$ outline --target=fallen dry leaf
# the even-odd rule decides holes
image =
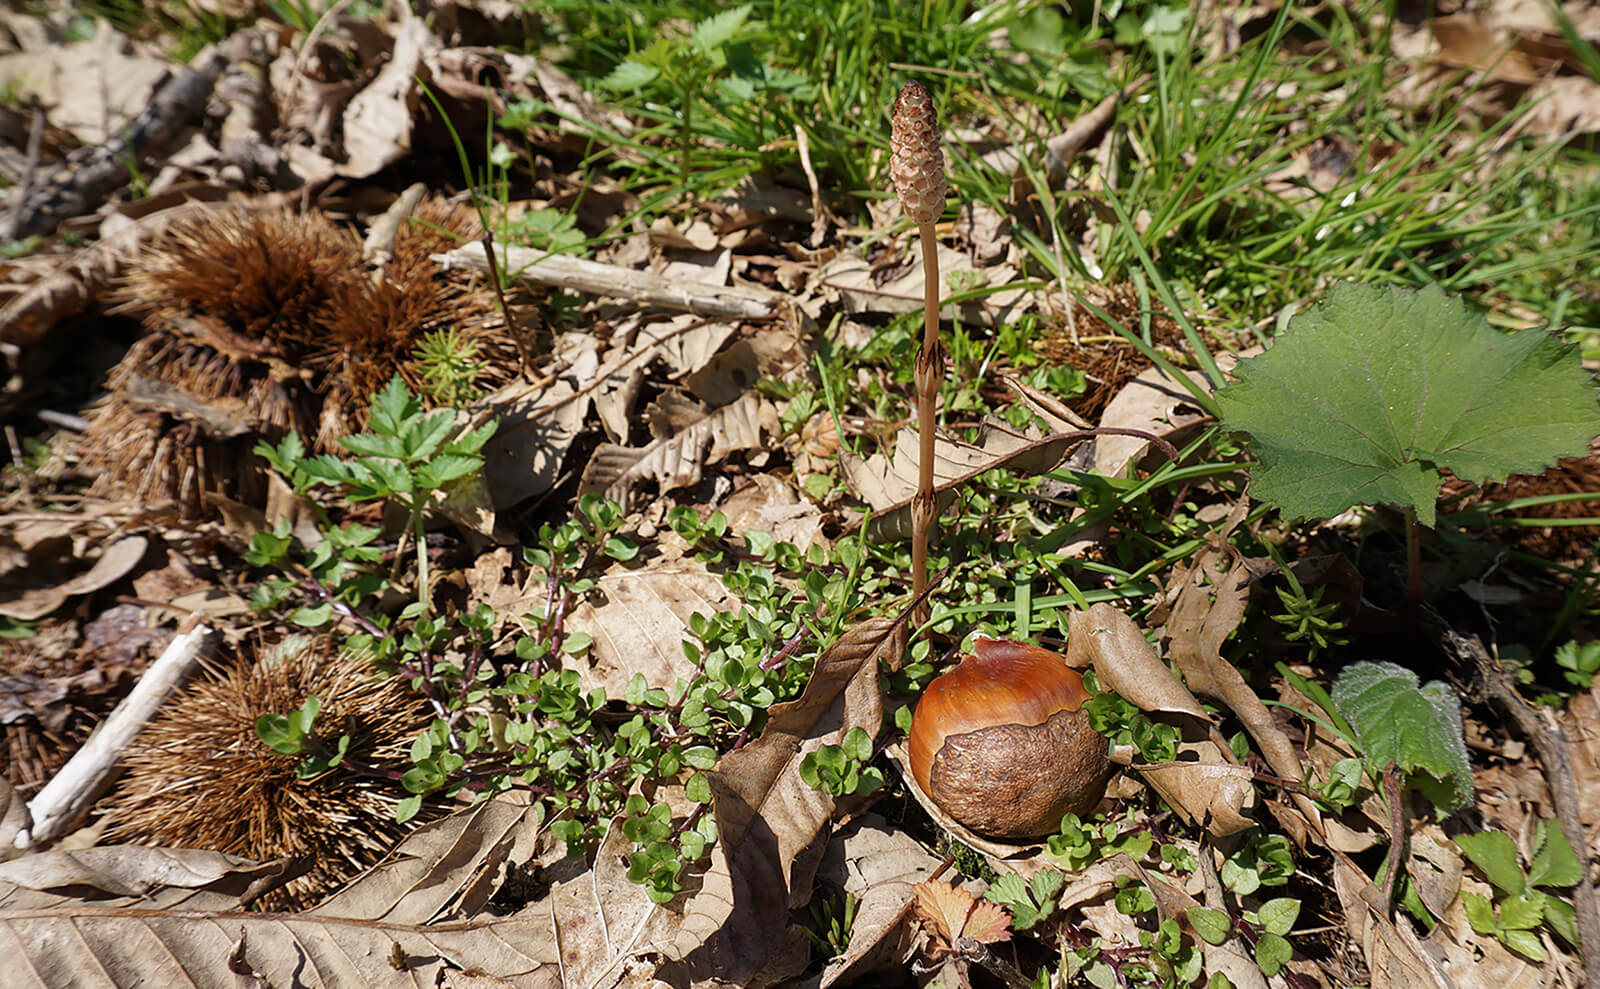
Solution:
[[[585,690],[603,688],[609,697],[623,697],[629,680],[637,673],[652,687],[672,688],[677,680],[692,681],[698,670],[685,656],[681,643],[693,637],[687,626],[694,612],[710,615],[737,605],[737,601],[718,577],[693,557],[654,560],[642,567],[614,564],[596,579],[594,589],[571,610],[566,626],[568,632],[586,632],[594,638],[587,659],[569,662],[579,673]],[[544,609],[546,589],[541,582],[529,588],[531,593],[522,610]]]
[[[88,570],[52,587],[36,588],[10,594],[0,599],[0,614],[25,621],[37,620],[53,612],[72,597],[93,592],[116,582],[128,574],[142,559],[149,545],[147,537],[136,535],[122,538],[107,548]]]
[[[1209,536],[1207,546],[1173,570],[1162,610],[1170,607],[1163,635],[1169,640],[1169,653],[1192,691],[1215,698],[1228,706],[1245,726],[1273,770],[1285,779],[1300,780],[1305,774],[1294,746],[1235,667],[1220,655],[1222,644],[1243,619],[1253,566],[1228,543],[1229,532],[1241,522],[1248,506],[1241,500],[1223,524]],[[1294,803],[1319,835],[1323,830],[1319,808],[1304,794],[1294,793]]]
[[[1208,742],[1199,744],[1212,751],[1215,762],[1183,761],[1150,765],[1134,765],[1141,775],[1187,823],[1204,826],[1214,837],[1222,838],[1255,827],[1257,823],[1246,814],[1257,803],[1252,770],[1217,759],[1215,746]]]
[[[732,404],[713,411],[674,434],[637,449],[602,443],[583,472],[582,492],[603,491],[608,498],[626,506],[636,485],[653,480],[661,494],[698,483],[706,464],[719,461],[732,452],[762,448],[764,435],[777,432],[776,410],[753,391]]]
[[[1182,385],[1175,382],[1158,367],[1152,367],[1141,373],[1122,387],[1103,411],[1099,426],[1142,431],[1164,438],[1205,418],[1205,413],[1195,402],[1193,395]],[[1110,477],[1124,477],[1150,447],[1150,441],[1136,436],[1107,435],[1096,437],[1093,472]],[[1202,375],[1185,371],[1196,384],[1206,385]]]
[[[869,813],[852,829],[831,839],[817,872],[817,884],[856,895],[857,911],[844,952],[827,963],[818,989],[857,980],[872,972],[902,964],[910,948],[905,920],[915,887],[939,868],[939,860],[901,829],[890,829],[882,818]]]
[[[31,854],[0,866],[0,916],[12,911],[64,909],[87,905],[103,908],[134,907],[161,910],[223,911],[241,909],[241,900],[259,886],[285,873],[287,862],[259,864],[239,857],[205,850],[118,845],[70,850],[53,850]]]
[[[1197,700],[1159,657],[1154,647],[1130,618],[1110,604],[1098,603],[1083,611],[1074,611],[1070,616],[1067,656],[1068,665],[1078,668],[1092,667],[1102,685],[1147,712],[1159,711],[1187,714],[1209,725],[1211,718]]]
[[[502,796],[462,810],[412,831],[385,859],[303,915],[310,917],[356,919],[377,923],[419,925],[477,917],[497,887],[498,874],[514,844],[525,841],[542,827],[542,813],[510,796]]]
[[[935,439],[935,488],[941,508],[954,500],[956,488],[987,470],[1006,468],[1028,476],[1053,469],[1085,436],[1040,435],[1036,430],[1019,431],[992,415],[984,420],[974,444],[941,436]],[[915,427],[908,426],[897,433],[893,458],[877,452],[865,460],[841,449],[839,459],[848,482],[874,510],[868,529],[870,539],[892,541],[910,537],[910,502],[916,490],[921,455]]]
[[[918,884],[914,889],[917,915],[936,940],[934,951],[938,953],[956,953],[961,938],[970,938],[986,944],[1009,939],[1011,917],[1005,909],[987,901],[979,901],[970,893],[943,880],[930,880]]]

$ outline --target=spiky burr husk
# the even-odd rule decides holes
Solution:
[[[437,200],[424,203],[398,232],[391,259],[379,267],[365,265],[357,236],[322,215],[275,210],[228,209],[179,225],[137,261],[120,290],[121,311],[138,315],[147,329],[110,376],[110,401],[95,417],[82,451],[88,467],[145,499],[171,498],[190,513],[202,509],[209,491],[253,502],[259,499],[259,461],[250,452],[259,436],[273,441],[295,428],[316,451],[335,451],[337,438],[362,429],[369,397],[397,372],[418,392],[424,378],[412,355],[433,331],[450,328],[478,348],[485,391],[507,383],[519,368],[519,347],[499,316],[491,292],[465,272],[445,272],[428,257],[482,234],[475,213]]]
[[[921,82],[908,82],[899,93],[893,110],[891,172],[904,211],[917,223],[925,276],[924,337],[914,365],[919,427],[919,484],[911,505],[913,534],[913,593],[920,596],[927,584],[927,555],[935,524],[936,506],[933,475],[936,408],[939,380],[944,368],[938,336],[939,302],[939,276],[934,224],[943,210],[946,186],[942,148],[936,114],[930,94]],[[921,607],[917,618],[926,619],[927,607]]]
[[[939,126],[931,95],[923,83],[912,81],[905,84],[896,98],[892,118],[890,173],[904,212],[918,224],[934,223],[943,212],[947,187]]]
[[[224,675],[188,686],[138,737],[125,762],[126,771],[109,801],[108,841],[170,847],[204,848],[263,861],[286,857],[309,863],[309,872],[261,898],[260,905],[269,910],[294,910],[311,905],[380,858],[409,830],[437,813],[431,806],[406,826],[394,823],[395,803],[406,795],[397,780],[376,778],[340,768],[307,781],[295,776],[301,756],[276,754],[258,739],[255,722],[262,715],[296,711],[311,694],[323,701],[315,732],[330,744],[344,731],[353,735],[348,758],[355,765],[401,771],[408,767],[409,744],[429,718],[419,699],[398,680],[382,680],[366,659],[336,652],[326,645],[296,638],[256,657],[245,657]]]

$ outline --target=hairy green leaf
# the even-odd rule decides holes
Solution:
[[[1442,469],[1473,482],[1499,481],[1512,473],[1538,472],[1562,456],[1582,455],[1600,427],[1594,391],[1573,347],[1540,331],[1502,334],[1466,306],[1434,286],[1417,292],[1386,286],[1337,285],[1324,304],[1291,318],[1288,330],[1266,354],[1239,362],[1237,382],[1219,391],[1216,398],[1225,426],[1249,433],[1259,462],[1252,472],[1251,494],[1295,517],[1331,517],[1355,505],[1385,503],[1414,509],[1420,522],[1432,526]]]
[[[1359,662],[1343,670],[1331,691],[1335,706],[1354,728],[1370,771],[1377,775],[1391,762],[1413,779],[1409,780],[1442,811],[1471,801],[1473,782],[1464,741],[1459,699],[1448,685],[1435,680],[1420,688],[1416,673],[1391,663]],[[1420,771],[1438,782],[1434,785],[1414,775]]]

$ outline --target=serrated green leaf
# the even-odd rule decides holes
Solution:
[[[1558,819],[1547,821],[1541,821],[1534,834],[1534,854],[1528,869],[1528,886],[1566,887],[1577,884],[1582,877],[1583,871]]]
[[[1574,907],[1569,903],[1547,895],[1544,899],[1544,917],[1549,926],[1568,944],[1576,946],[1579,942]]]
[[[984,895],[985,900],[1004,906],[1010,907],[1031,902],[1027,884],[1021,877],[1015,874],[1006,874],[993,881]]]
[[[442,488],[450,482],[474,474],[482,465],[483,461],[480,457],[443,454],[418,467],[416,474],[418,485],[423,488],[434,489]]]
[[[1203,907],[1191,907],[1186,912],[1188,922],[1198,936],[1207,943],[1217,947],[1227,940],[1232,926],[1227,914],[1219,910]]]
[[[1460,894],[1464,911],[1470,925],[1475,932],[1482,935],[1494,935],[1498,930],[1498,924],[1495,917],[1492,902],[1486,897],[1479,894],[1464,891]]]
[[[404,446],[407,456],[403,458],[411,461],[426,460],[435,455],[455,428],[456,412],[452,409],[441,409],[421,419],[406,430]]]
[[[697,23],[691,35],[692,42],[697,49],[703,52],[708,52],[727,43],[736,35],[751,11],[751,7],[747,4],[716,14]]]
[[[1525,930],[1502,930],[1499,934],[1500,940],[1510,949],[1535,962],[1542,962],[1545,958],[1544,949],[1537,935],[1531,931]]]
[[[1594,392],[1578,361],[1577,349],[1538,330],[1506,335],[1435,286],[1417,292],[1391,286],[1337,285],[1323,304],[1291,319],[1287,331],[1266,354],[1239,362],[1237,380],[1215,396],[1225,426],[1249,433],[1258,464],[1253,468],[1250,493],[1293,517],[1331,517],[1355,505],[1382,503],[1413,508],[1422,524],[1433,526],[1441,468],[1472,482],[1501,480],[1512,473],[1537,473],[1561,456],[1581,455],[1600,428]]]
[[[1064,875],[1057,870],[1045,867],[1034,873],[1030,880],[1030,891],[1035,902],[1041,905],[1049,904],[1064,883]]]
[[[401,459],[405,454],[404,444],[397,437],[371,434],[357,434],[340,438],[338,442],[346,449],[358,455]]]
[[[626,59],[607,75],[598,81],[598,85],[606,89],[617,91],[636,90],[652,82],[660,74],[657,69],[632,59]]]
[[[1420,688],[1416,673],[1391,663],[1360,662],[1347,667],[1336,680],[1332,693],[1335,706],[1355,730],[1369,768],[1376,775],[1392,762],[1408,775],[1421,771],[1450,786],[1442,810],[1468,803],[1473,797],[1473,783],[1464,740],[1459,701],[1449,687],[1437,681]]]
[[[1544,914],[1543,903],[1545,894],[1535,893],[1531,895],[1510,896],[1499,903],[1498,918],[1499,925],[1502,930],[1535,930],[1541,925]]]
[[[374,398],[371,406],[370,419],[371,427],[374,432],[396,436],[400,433],[405,419],[421,412],[421,402],[409,392],[400,376],[396,373]]]
[[[1498,830],[1479,833],[1454,836],[1453,840],[1493,886],[1507,893],[1519,895],[1525,888],[1524,877],[1519,865],[1517,852],[1513,840],[1505,833]]]

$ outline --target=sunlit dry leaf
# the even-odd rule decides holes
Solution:
[[[497,885],[498,874],[512,846],[542,828],[542,812],[504,795],[460,811],[412,831],[384,860],[305,914],[313,917],[357,919],[394,924],[421,924],[470,918],[479,914]]]
[[[937,870],[940,861],[901,829],[888,830],[886,821],[874,814],[867,814],[858,827],[830,841],[817,874],[818,891],[824,887],[843,890],[857,897],[857,912],[844,953],[828,962],[819,989],[858,980],[868,973],[901,964],[908,949],[909,925],[901,923],[915,886]]]
[[[70,908],[76,904],[91,903],[98,907],[137,907],[155,909],[213,910],[240,909],[241,897],[257,885],[284,872],[285,862],[258,864],[236,856],[198,849],[176,849],[116,845],[72,850],[53,850],[31,854],[0,866],[0,915],[14,911]]]
[[[10,858],[16,851],[14,841],[20,831],[28,826],[30,821],[25,801],[18,796],[8,780],[4,776],[0,776],[0,862]]]
[[[409,8],[397,8],[406,12],[395,31],[392,50],[378,73],[366,87],[352,98],[343,113],[343,145],[347,159],[337,167],[338,174],[351,178],[362,178],[372,175],[410,152],[412,130],[422,98],[418,86],[418,72],[424,53],[437,49],[440,43],[422,17],[409,15]]]
[[[873,266],[856,252],[845,252],[819,269],[815,277],[816,282],[840,293],[847,313],[905,313],[919,311],[923,304],[924,289],[920,246],[913,244],[900,275],[886,282],[880,281]],[[940,244],[937,251],[940,270],[949,279],[975,278],[978,285],[998,290],[960,304],[946,302],[941,312],[941,318],[992,326],[999,325],[1033,304],[1033,295],[1017,288],[1007,288],[1018,281],[1016,269],[1003,265],[977,269],[968,255]]]
[[[582,491],[603,491],[609,499],[626,505],[636,484],[653,480],[661,493],[699,483],[704,465],[724,458],[732,452],[761,448],[763,432],[774,432],[777,425],[776,411],[754,391],[731,404],[707,413],[700,421],[638,449],[602,443],[583,474]]]
[[[1223,837],[1255,827],[1257,823],[1245,813],[1255,807],[1256,799],[1252,772],[1246,768],[1222,762],[1174,762],[1156,765],[1134,766],[1174,810],[1189,823],[1204,826],[1214,837]]]
[[[571,609],[566,626],[569,632],[585,632],[594,638],[587,657],[569,662],[582,678],[584,689],[604,688],[609,696],[622,697],[633,674],[643,674],[649,686],[671,688],[678,679],[691,680],[697,671],[682,650],[682,642],[692,637],[687,624],[693,613],[713,614],[737,603],[718,576],[692,557],[652,561],[639,568],[615,563],[596,579],[595,589]],[[527,604],[543,610],[546,587],[533,585]]]
[[[586,338],[587,344],[570,341],[577,334],[566,334],[557,349],[567,355],[567,374],[536,384],[514,382],[479,403],[493,410],[501,424],[482,450],[485,460],[483,473],[491,504],[502,511],[525,499],[548,491],[559,479],[567,450],[584,427],[591,399],[585,390],[597,375],[598,361],[592,338]]]
[[[1169,596],[1170,612],[1163,634],[1169,641],[1169,652],[1192,692],[1212,696],[1227,705],[1245,726],[1273,770],[1285,778],[1299,780],[1305,775],[1293,744],[1235,667],[1220,655],[1222,644],[1243,619],[1252,567],[1228,542],[1229,533],[1242,521],[1248,507],[1242,500],[1194,558],[1174,568],[1168,587],[1178,589],[1175,600]],[[1295,803],[1316,832],[1322,833],[1321,814],[1309,797],[1294,793]]]
[[[953,502],[956,487],[986,471],[1003,467],[1026,475],[1052,470],[1083,437],[1044,436],[1034,431],[1019,431],[997,417],[990,416],[981,424],[975,444],[940,436],[935,440],[935,490],[941,507]],[[870,538],[890,541],[910,536],[910,502],[916,490],[920,459],[916,428],[909,425],[896,435],[893,458],[879,452],[864,460],[841,449],[839,460],[849,484],[875,509],[868,530]]]
[[[1100,683],[1143,710],[1185,713],[1208,723],[1212,720],[1197,700],[1158,656],[1154,647],[1130,618],[1110,604],[1099,603],[1086,610],[1071,613],[1067,653],[1068,665],[1079,668],[1092,666]]]
[[[1151,367],[1127,383],[1111,400],[1102,414],[1099,426],[1137,430],[1164,437],[1206,417],[1186,387],[1170,379],[1159,367]],[[1096,437],[1094,472],[1112,477],[1124,477],[1150,447],[1149,441],[1135,436],[1108,435]],[[1195,382],[1204,384],[1205,379],[1197,373],[1186,372]]]
[[[612,825],[596,851],[592,868],[582,870],[554,887],[545,901],[526,908],[530,911],[548,910],[552,917],[555,938],[559,944],[567,985],[598,989],[607,989],[629,972],[627,961],[650,947],[652,938],[675,934],[677,916],[651,902],[644,887],[627,879],[628,857],[636,848],[619,825]]]

